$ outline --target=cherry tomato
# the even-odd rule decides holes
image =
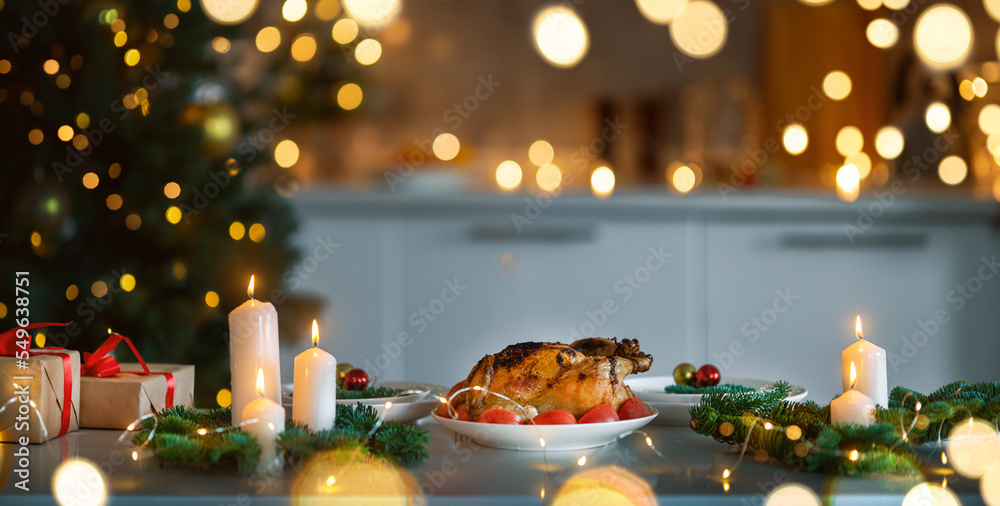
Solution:
[[[470,419],[466,405],[462,404],[456,410],[456,419],[463,421],[470,421]]]
[[[565,410],[557,409],[541,412],[531,420],[525,423],[527,424],[546,425],[571,424],[578,423],[573,415],[573,414]]]
[[[485,411],[478,417],[476,421],[482,423],[506,424],[519,425],[523,422],[521,418],[518,414],[508,410],[499,408],[492,408]]]
[[[577,423],[599,423],[604,422],[619,421],[620,419],[614,408],[609,404],[602,404],[593,408],[579,419]]]
[[[637,397],[633,397],[624,403],[618,412],[619,418],[622,420],[626,420],[645,417],[651,415],[652,412],[648,406]]]
[[[444,402],[436,409],[436,414],[441,417],[449,417],[449,412],[448,407]],[[454,394],[457,390],[461,389],[465,379],[457,383],[450,389],[449,394],[444,398],[450,399],[452,394]],[[451,401],[452,405],[452,408],[457,409],[460,403],[458,402],[460,398],[465,399],[460,395]]]

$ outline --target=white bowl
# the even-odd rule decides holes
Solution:
[[[689,408],[700,403],[702,394],[673,394],[664,392],[664,388],[675,383],[672,376],[658,376],[640,377],[625,378],[625,383],[630,387],[635,395],[660,413],[653,423],[665,425],[671,425],[684,426],[689,424],[690,420]],[[774,387],[775,382],[748,378],[729,378],[726,383],[742,384],[762,390],[766,390]],[[809,392],[803,387],[792,385],[791,390],[786,400],[797,402],[803,400]]]
[[[445,418],[432,413],[432,417],[447,428],[460,435],[466,436],[474,442],[484,446],[511,450],[544,451],[578,450],[603,446],[614,442],[623,435],[641,428],[657,417],[655,410],[653,414],[645,417],[628,420],[596,423],[550,425],[513,425],[482,423]]]
[[[395,397],[364,399],[337,399],[337,404],[347,404],[351,405],[358,403],[372,407],[381,416],[386,413],[386,420],[390,420],[408,423],[415,421],[428,415],[428,411],[441,404],[437,397],[427,397],[432,391],[435,396],[442,396],[447,394],[448,388],[438,385],[407,382],[387,381],[378,383],[379,386],[404,390],[413,392]],[[285,382],[282,386],[282,403],[290,418],[292,413],[292,398],[293,385]],[[386,402],[391,402],[391,408],[386,412]]]

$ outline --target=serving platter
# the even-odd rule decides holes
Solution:
[[[403,390],[407,393],[393,397],[388,397],[365,399],[337,399],[337,404],[351,404],[359,403],[372,407],[380,416],[385,413],[386,419],[407,423],[415,421],[428,415],[428,411],[437,407],[440,403],[436,396],[442,396],[447,394],[448,388],[443,386],[431,384],[395,381],[379,381],[378,386]],[[291,418],[293,385],[285,382],[282,386],[282,404]],[[386,402],[392,402],[390,407],[386,413]]]
[[[664,388],[675,383],[672,376],[650,376],[646,377],[636,376],[626,378],[625,383],[631,388],[633,393],[660,414],[652,423],[664,425],[688,425],[690,421],[689,408],[700,403],[702,394],[674,394],[665,392]],[[776,382],[749,378],[730,378],[725,383],[746,385],[761,390],[766,390],[774,387]],[[807,396],[808,392],[805,388],[799,386],[791,385],[791,391],[786,400],[797,402],[801,401]]]
[[[434,419],[457,434],[468,437],[472,441],[483,446],[512,450],[535,451],[560,451],[593,448],[611,444],[627,433],[637,430],[651,422],[658,415],[654,409],[653,414],[645,417],[620,421],[593,423],[553,425],[511,425],[471,422],[442,417],[432,413]]]

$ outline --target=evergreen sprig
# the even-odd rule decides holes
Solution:
[[[775,391],[752,391],[729,394],[715,393],[704,395],[700,404],[690,408],[691,427],[697,432],[728,444],[747,445],[747,449],[755,454],[764,454],[778,463],[807,470],[842,475],[911,475],[919,472],[920,464],[912,445],[941,440],[957,424],[972,417],[988,420],[996,426],[1000,415],[1000,382],[984,382],[971,385],[965,382],[953,382],[927,395],[900,386],[892,390],[887,407],[876,406],[876,423],[870,425],[830,424],[830,408],[811,401],[796,403],[783,400],[791,388],[783,381]]]
[[[755,388],[747,385],[737,384],[721,384],[705,387],[699,387],[688,385],[669,385],[664,388],[664,393],[677,394],[700,394],[720,392],[729,393],[758,390]]]
[[[405,391],[400,389],[379,386],[377,387],[369,387],[362,390],[349,390],[341,387],[337,387],[337,399],[355,400],[360,399],[364,399],[387,398],[396,396]]]
[[[260,445],[252,435],[237,429],[219,432],[212,429],[229,427],[231,423],[231,412],[229,408],[219,408],[206,411],[197,411],[186,406],[176,406],[144,420],[136,427],[132,440],[133,445],[141,446],[149,439],[148,447],[166,465],[199,469],[222,466],[235,467],[240,474],[247,475],[255,469],[261,453]],[[354,406],[338,404],[336,426],[332,429],[315,432],[304,425],[288,420],[284,431],[277,435],[277,447],[285,462],[298,468],[319,452],[338,449],[348,449],[360,456],[379,459],[397,465],[409,465],[421,462],[427,458],[428,433],[420,428],[395,421],[384,421],[378,426],[380,415],[371,407],[359,403]]]

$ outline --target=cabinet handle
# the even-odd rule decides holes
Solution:
[[[784,248],[793,249],[838,248],[905,249],[921,249],[927,246],[928,238],[926,233],[913,232],[881,233],[868,232],[850,237],[845,233],[830,234],[826,233],[788,233],[781,236],[779,240],[779,245]]]
[[[595,225],[574,225],[552,226],[533,224],[527,225],[518,230],[514,225],[506,223],[485,223],[473,225],[468,232],[468,237],[474,242],[534,242],[557,243],[582,243],[593,242],[596,236]]]

